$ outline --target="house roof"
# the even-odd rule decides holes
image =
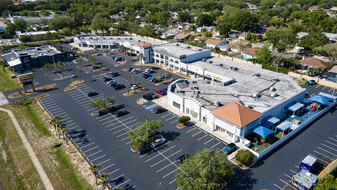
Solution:
[[[232,49],[237,49],[235,50],[243,51],[247,48],[249,47],[242,44],[236,43],[231,43],[229,44],[223,45]]]
[[[189,37],[191,35],[189,34],[179,33],[175,35],[175,37],[184,39],[185,38]]]
[[[141,47],[145,47],[152,46],[152,44],[150,43],[144,42],[138,45]]]
[[[312,66],[317,67],[329,68],[333,66],[333,64],[328,62],[325,62],[321,60],[310,57],[305,58],[303,61],[303,59],[299,61],[302,64],[308,65]]]
[[[209,38],[202,36],[197,36],[193,39],[198,40],[205,40],[209,39]]]
[[[245,38],[247,34],[248,33],[244,32],[238,36],[240,37],[244,37]]]
[[[219,39],[214,39],[210,38],[206,40],[205,43],[208,44],[217,45],[221,43],[221,42],[225,42],[223,40]]]
[[[213,111],[211,113],[221,118],[234,124],[238,126],[243,127],[254,121],[264,115],[264,114],[253,110],[241,105],[232,102]]]
[[[329,71],[329,72],[337,74],[337,65],[336,65],[332,67]]]
[[[254,48],[248,48],[250,47],[247,48],[243,50],[246,54],[250,55],[257,56],[257,55],[260,50],[261,49],[256,47]]]

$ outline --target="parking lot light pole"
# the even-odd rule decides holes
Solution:
[[[104,101],[104,90],[102,90],[102,98]]]

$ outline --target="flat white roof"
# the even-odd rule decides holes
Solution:
[[[197,53],[204,51],[212,51],[209,49],[205,49],[195,46],[193,46],[186,44],[174,42],[170,43],[164,43],[153,47],[153,51],[157,53],[159,53],[170,56],[170,57],[179,58],[183,55],[189,55]]]
[[[22,64],[21,60],[20,59],[16,59],[12,61],[7,62],[9,63],[7,64],[11,67]]]

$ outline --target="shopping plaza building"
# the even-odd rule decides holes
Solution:
[[[101,37],[81,36],[74,39],[75,44],[81,47],[85,47],[106,48],[111,49],[121,45],[137,53],[142,53],[146,58],[144,62],[147,63],[151,62],[172,70],[186,74],[194,75],[193,79],[178,79],[169,85],[167,99],[167,104],[196,119],[206,124],[211,130],[220,132],[231,138],[233,142],[238,142],[247,143],[245,137],[249,134],[257,127],[263,125],[267,127],[271,127],[277,125],[284,116],[288,114],[288,108],[298,104],[298,102],[302,102],[307,91],[300,87],[290,76],[227,60],[210,56],[212,49],[205,49],[181,43],[174,42],[170,43],[161,43],[142,38],[127,36],[117,36]]]

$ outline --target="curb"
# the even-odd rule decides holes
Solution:
[[[331,165],[337,161],[337,159],[332,162],[327,166],[326,166],[324,170],[322,170],[318,176],[319,178],[323,173],[324,172],[331,166]]]

